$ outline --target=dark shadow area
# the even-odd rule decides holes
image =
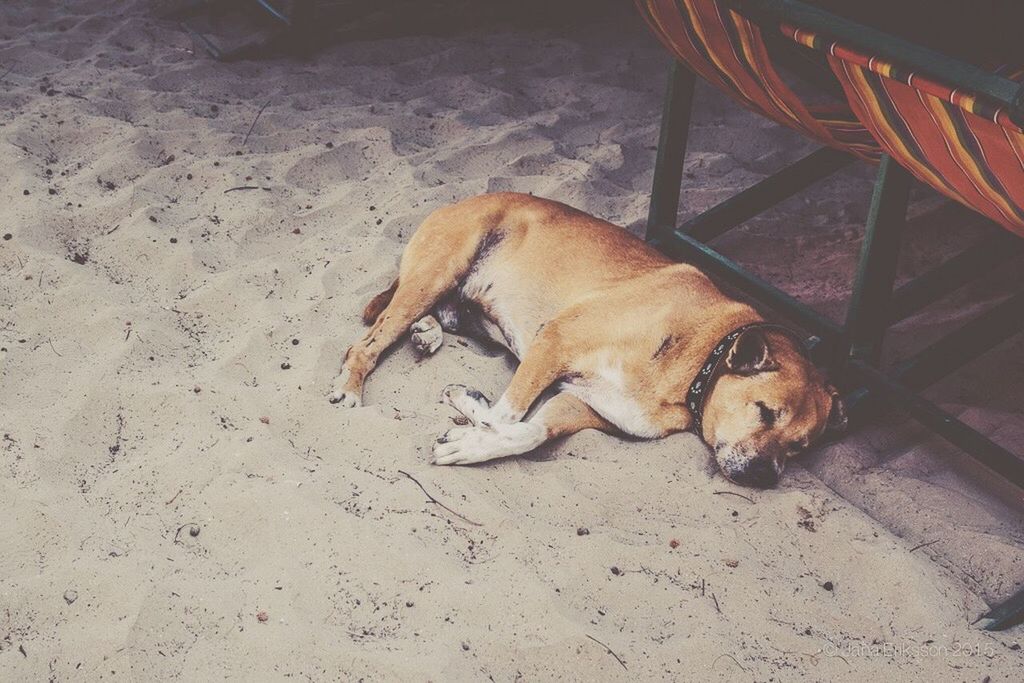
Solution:
[[[166,5],[160,11],[165,18],[179,20],[200,46],[216,58],[229,61],[287,56],[310,58],[323,49],[337,43],[418,35],[453,35],[469,30],[527,30],[541,28],[575,28],[618,16],[636,19],[631,3],[612,0],[528,0],[512,3],[493,0],[293,0],[194,0]]]

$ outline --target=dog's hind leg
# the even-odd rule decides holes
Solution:
[[[529,452],[549,440],[568,435],[590,428],[612,433],[616,431],[614,427],[581,400],[569,394],[561,393],[547,400],[529,420],[510,424],[497,424],[490,426],[454,427],[438,439],[433,448],[433,462],[440,465],[461,465],[477,463],[497,458]]]
[[[402,275],[394,296],[362,339],[351,346],[345,354],[339,375],[335,379],[329,397],[330,401],[348,408],[361,405],[362,388],[366,378],[375,366],[381,354],[394,343],[418,320],[426,313],[446,288],[455,286],[455,278],[448,279],[433,273],[416,271]],[[440,328],[436,327],[437,338],[426,345],[436,344],[434,350],[440,345]]]
[[[381,304],[385,304],[362,339],[351,346],[344,356],[339,374],[335,379],[328,395],[331,402],[350,407],[361,405],[362,388],[366,378],[375,366],[381,354],[394,343],[449,292],[455,289],[461,279],[469,272],[480,245],[488,231],[499,223],[502,212],[501,207],[481,202],[481,197],[437,210],[428,217],[414,235],[403,254],[397,281],[390,296],[387,290],[376,297],[363,314],[373,314]],[[439,336],[433,336],[424,348],[436,350],[440,343]],[[415,330],[414,334],[421,333],[431,326],[428,321],[423,330]]]
[[[428,349],[432,346],[435,351],[440,344],[440,328],[431,316],[420,320],[446,290],[455,286],[458,274],[437,268],[435,263],[433,268],[412,268],[400,276],[398,287],[393,297],[364,336],[347,350],[340,371],[333,384],[329,397],[330,401],[346,407],[361,406],[362,388],[366,378],[375,366],[381,354],[411,328],[415,323],[422,328],[413,332],[420,335]],[[436,335],[425,334],[430,329],[436,330]]]

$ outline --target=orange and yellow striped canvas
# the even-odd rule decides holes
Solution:
[[[853,111],[877,140],[883,149],[920,180],[946,195],[974,209],[1014,232],[1024,235],[1024,132],[1012,122],[1005,110],[977,95],[951,88],[938,81],[792,26],[782,26],[783,33],[801,44],[826,52],[833,71],[843,87]]]
[[[746,107],[781,124],[788,126],[827,145],[848,151],[866,160],[877,161],[880,155],[878,146],[841,98],[826,107],[808,107],[782,78],[770,58],[760,28],[743,17],[723,7],[714,0],[634,0],[652,31],[670,52],[715,87],[729,94]]]

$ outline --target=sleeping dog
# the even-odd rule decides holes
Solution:
[[[432,447],[436,465],[470,464],[528,452],[548,440],[589,428],[653,439],[691,428],[709,445],[723,474],[735,483],[759,487],[775,485],[787,461],[829,430],[845,426],[843,407],[836,392],[804,354],[799,339],[783,327],[766,323],[752,307],[727,297],[697,268],[672,261],[620,228],[559,203],[522,194],[502,193],[475,197],[435,211],[423,222],[406,247],[395,282],[367,305],[363,317],[370,331],[347,351],[328,398],[344,407],[360,406],[363,385],[382,352],[409,330],[415,350],[429,356],[442,346],[443,331],[477,334],[505,346],[520,362],[507,389],[493,405],[478,391],[455,384],[443,389],[443,399],[468,419],[468,425],[449,429]],[[549,397],[527,417],[542,395]]]

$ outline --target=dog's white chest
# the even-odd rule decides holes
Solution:
[[[626,433],[643,438],[654,438],[662,433],[652,422],[647,413],[636,399],[629,395],[621,365],[610,358],[601,357],[592,376],[584,380],[568,382],[563,385],[563,390],[578,397],[604,418]]]

